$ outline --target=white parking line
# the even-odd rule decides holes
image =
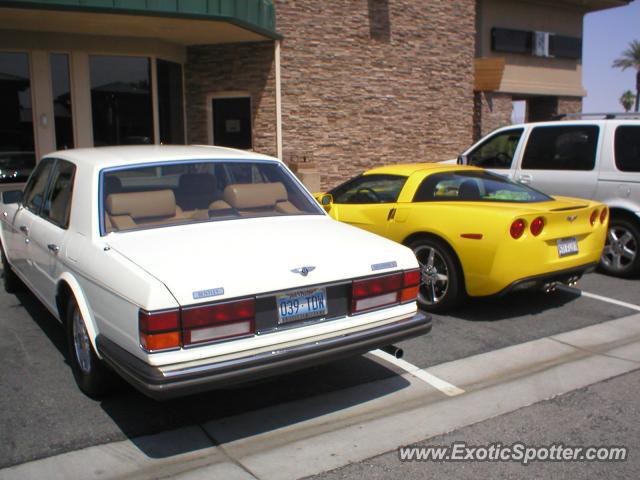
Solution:
[[[453,385],[402,359],[398,359],[391,355],[381,350],[374,350],[369,353],[404,370],[410,374],[422,380],[443,393],[448,396],[456,396],[466,392],[465,391]]]
[[[634,310],[640,311],[640,305],[636,305],[611,298],[595,294],[588,292],[575,288],[563,286],[560,286],[563,290],[573,292],[579,292],[581,296],[613,304]]]
[[[606,297],[591,293],[583,291],[581,291],[581,295],[586,297],[591,298],[605,302],[621,306],[638,311],[640,311],[640,306],[633,304]]]

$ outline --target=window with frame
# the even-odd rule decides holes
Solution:
[[[640,172],[640,126],[619,126],[615,132],[614,144],[615,160],[616,167],[621,171],[632,172]]]
[[[361,175],[350,180],[335,188],[329,192],[333,197],[334,203],[341,204],[350,204],[395,203],[398,199],[399,195],[408,177],[404,176],[385,174],[370,174],[368,175]]]
[[[508,169],[510,168],[524,129],[520,128],[501,132],[489,138],[468,154],[468,163],[471,165],[485,168]]]
[[[599,132],[599,127],[594,125],[572,125],[568,126],[547,126],[534,128],[529,137],[526,149],[523,156],[522,169],[527,170],[554,170],[587,171],[593,170],[595,166],[596,154]]]
[[[462,170],[437,173],[427,176],[418,188],[414,196],[413,202],[448,201],[471,201],[529,203],[548,201],[552,199],[544,194],[524,185],[516,183],[502,176],[489,172],[472,170],[468,171]]]
[[[75,165],[67,161],[62,160],[58,160],[51,176],[50,186],[42,211],[42,216],[60,227],[64,229],[68,228],[75,170]]]
[[[43,203],[44,198],[54,160],[48,158],[42,160],[36,167],[24,189],[23,201],[23,205],[28,209],[35,213],[38,213]]]

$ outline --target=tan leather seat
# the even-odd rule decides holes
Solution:
[[[108,195],[104,206],[109,216],[107,224],[111,223],[113,230],[124,230],[134,228],[140,225],[149,224],[161,224],[174,219],[183,218],[182,212],[177,209],[174,193],[169,189],[144,192],[116,193]]]
[[[241,184],[232,184],[227,186],[224,191],[224,201],[232,207],[240,212],[249,214],[272,213],[299,213],[298,209],[288,201],[288,197],[286,189],[282,183],[278,182],[271,183]]]

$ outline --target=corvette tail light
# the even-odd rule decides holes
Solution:
[[[604,207],[600,214],[600,223],[603,224],[604,224],[605,220],[606,220],[608,211],[607,207]]]
[[[420,270],[412,270],[401,273],[381,276],[364,280],[354,281],[352,287],[352,300],[351,313],[359,313],[399,303],[414,301],[417,296],[420,279]]]
[[[147,351],[152,352],[177,348],[181,347],[180,320],[180,312],[177,310],[154,312],[148,312],[144,310],[139,310],[139,333],[141,346]]]
[[[590,219],[590,223],[592,226],[595,225],[596,221],[598,217],[598,212],[596,208],[591,214]]]
[[[531,233],[535,236],[538,236],[542,231],[544,227],[544,219],[541,217],[537,217],[531,222],[530,229]]]
[[[187,308],[182,309],[182,333],[184,345],[194,344],[248,335],[255,333],[255,299],[248,299],[215,305]]]
[[[511,225],[510,229],[510,233],[513,239],[519,239],[523,234],[524,233],[526,224],[525,224],[524,220],[520,219],[516,219]]]

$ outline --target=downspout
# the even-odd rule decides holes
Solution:
[[[275,91],[276,99],[276,142],[277,156],[281,161],[283,158],[282,133],[282,111],[281,88],[281,75],[280,52],[281,40],[275,40],[275,85],[276,93]]]

